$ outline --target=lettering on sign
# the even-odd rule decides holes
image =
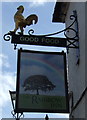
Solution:
[[[27,42],[25,41],[30,42],[38,43],[39,42],[39,38],[35,37],[20,37],[20,41],[24,41]],[[53,44],[59,44],[59,40],[56,39],[56,40],[49,38],[51,39],[45,38],[41,38],[40,42],[42,43]]]
[[[35,45],[49,46],[53,46],[62,47],[66,47],[67,46],[67,42],[66,38],[62,38],[50,37],[36,36],[32,36],[24,35],[20,36],[22,35],[14,35],[13,34],[11,43],[22,44]]]
[[[30,37],[20,37],[20,41],[23,41],[27,42],[25,41],[32,42],[36,42],[36,44],[39,40],[39,39],[35,37],[36,38]]]

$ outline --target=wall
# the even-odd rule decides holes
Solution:
[[[80,63],[81,64],[77,65],[77,60],[78,50],[71,48],[69,50],[68,57],[68,61],[69,77],[69,91],[73,91],[74,106],[75,104],[80,97],[86,86],[85,71],[85,63],[86,65],[85,57],[86,47],[85,49],[86,40],[87,36],[85,39],[85,2],[71,2],[67,13],[66,20],[66,27],[68,27],[72,22],[72,20],[70,20],[70,15],[72,15],[74,10],[78,11],[77,12],[79,31],[79,41],[80,57]],[[86,106],[85,100],[85,96],[81,101],[79,105],[77,107],[73,112],[73,116],[76,118],[84,118],[86,117],[86,113],[85,104]],[[69,31],[70,36],[74,35],[73,34],[73,33]],[[72,27],[75,28],[75,26]]]
[[[85,25],[85,39],[86,37],[85,42],[85,60],[87,60],[87,24],[86,24]],[[87,63],[85,63],[85,84],[87,88],[87,71],[86,73],[87,69]],[[87,120],[87,93],[86,91],[85,101],[86,100],[85,110],[86,112],[85,117]],[[86,15],[87,11],[87,3],[86,1],[85,8],[85,24],[86,22],[87,20],[87,13]]]

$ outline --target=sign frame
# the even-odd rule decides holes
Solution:
[[[69,113],[69,105],[68,94],[68,90],[67,75],[66,60],[66,53],[62,52],[47,52],[37,51],[25,50],[19,49],[18,52],[17,67],[17,75],[16,90],[16,98],[15,107],[15,111],[16,113],[27,112],[36,112],[51,113]],[[43,109],[30,109],[20,108],[18,107],[19,95],[19,90],[20,76],[20,68],[21,54],[22,52],[26,52],[24,53],[28,52],[33,53],[41,53],[50,54],[63,55],[64,59],[64,70],[65,84],[64,82],[65,86],[65,93],[66,105],[66,109],[62,110],[64,109],[60,110],[51,110],[47,109],[49,110],[45,109],[41,110]]]

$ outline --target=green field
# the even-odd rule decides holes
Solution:
[[[66,100],[64,96],[53,96],[39,95],[33,95],[25,94],[21,94],[20,93],[19,98],[18,108],[31,109],[47,109],[51,110],[49,109],[53,110],[51,109],[55,110],[59,110],[64,109],[62,110],[66,109]]]

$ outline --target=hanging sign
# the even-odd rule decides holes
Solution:
[[[16,111],[19,112],[46,112],[63,113],[67,113],[69,112],[68,99],[68,89],[67,84],[66,61],[66,57],[65,53],[61,52],[41,52],[25,50],[19,50],[18,53],[18,60],[17,79],[17,83],[16,92],[17,94],[16,99]]]
[[[67,45],[67,43],[66,38],[62,38],[50,37],[39,36],[29,35],[31,36],[27,35],[18,35],[14,34],[16,35],[12,35],[12,38],[11,43],[21,44],[34,45],[50,46],[62,47],[66,47]]]

